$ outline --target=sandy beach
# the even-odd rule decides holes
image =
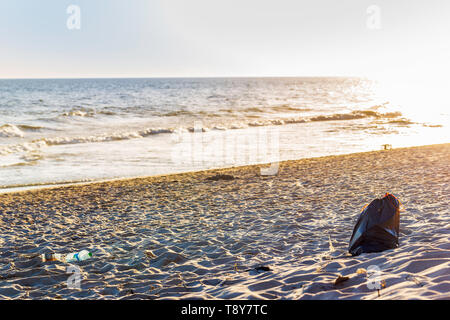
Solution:
[[[449,172],[450,144],[445,144],[281,162],[276,176],[260,176],[260,166],[251,166],[38,190],[0,195],[0,299],[328,299],[450,299],[450,176]],[[348,243],[362,206],[387,192],[395,194],[404,206],[400,221],[400,246],[396,249],[352,257],[347,252]],[[81,272],[80,289],[67,288],[67,280],[73,274],[66,269],[71,265],[60,262],[43,262],[39,255],[50,252],[66,253],[90,249],[94,258],[77,264]],[[380,291],[371,286],[373,265],[380,270],[377,281],[383,284]],[[212,179],[219,174],[228,175],[228,179]],[[345,281],[334,283],[340,275]]]

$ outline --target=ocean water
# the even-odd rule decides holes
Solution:
[[[34,80],[0,80],[0,192],[22,188],[162,174],[320,156],[374,150],[379,150],[384,143],[399,147],[449,142],[449,108],[431,108],[411,102],[401,103],[381,89],[380,83],[366,79],[352,78],[226,78],[203,79],[76,79]]]

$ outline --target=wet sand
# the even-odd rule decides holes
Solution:
[[[252,166],[39,190],[0,195],[0,299],[167,299],[171,298],[228,299],[450,299],[450,176],[449,172],[450,144],[445,144],[282,162],[276,176],[260,176],[260,166]],[[406,207],[400,218],[400,248],[352,257],[346,251],[355,222],[363,205],[387,192],[395,194]],[[63,262],[42,262],[40,254],[50,252],[67,253],[83,249],[92,250],[94,258],[77,264],[81,273],[81,288],[69,288],[67,282],[73,271]],[[384,284],[380,291],[373,287],[374,276],[368,272],[374,265],[381,270],[377,282]],[[231,175],[234,179],[208,180],[218,174]],[[338,284],[334,282],[340,275],[350,278]],[[254,269],[261,266],[268,267],[267,271]]]

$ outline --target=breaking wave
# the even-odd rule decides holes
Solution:
[[[41,126],[22,124],[15,125],[11,124],[5,124],[1,126],[0,127],[0,137],[7,138],[15,137],[18,138],[24,138],[26,132],[38,132],[44,130],[44,129],[49,130],[49,128],[46,128]]]
[[[64,112],[59,115],[62,117],[93,117],[97,115],[116,115],[116,113],[112,111],[108,110],[97,110],[90,108],[80,107],[76,107]]]
[[[274,119],[262,119],[255,121],[250,119],[232,122],[227,124],[212,124],[208,126],[204,126],[200,131],[205,132],[212,130],[227,130],[242,129],[250,127],[275,126],[300,123],[326,121],[341,121],[367,118],[382,119],[387,119],[389,123],[403,125],[414,124],[409,120],[401,117],[401,112],[390,112],[384,113],[368,110],[359,110],[348,113],[340,113],[328,115],[323,115],[306,118],[308,117]],[[151,128],[135,131],[96,135],[92,136],[62,137],[43,138],[20,144],[12,145],[7,145],[0,148],[0,155],[18,152],[28,152],[46,146],[92,143],[137,139],[159,134],[167,134],[179,132],[195,132],[196,130],[192,127],[180,127],[178,128]],[[25,126],[16,126],[7,124],[0,127],[0,136],[7,137],[24,137],[23,131],[20,128],[24,130],[40,130],[41,127]]]
[[[167,129],[161,128],[159,129],[147,129],[134,132],[130,132],[107,134],[94,136],[74,137],[61,137],[43,138],[23,143],[0,146],[0,155],[5,155],[13,153],[19,153],[36,151],[46,146],[64,145],[88,143],[106,142],[115,141],[127,140],[146,137],[152,135],[167,133],[171,133],[175,131],[175,129]]]
[[[22,138],[24,137],[24,133],[22,132],[18,126],[9,124],[5,124],[5,125],[0,126],[0,137],[7,137],[5,138],[12,137],[17,137]]]
[[[75,144],[88,143],[105,142],[127,140],[146,137],[152,135],[174,132],[174,129],[168,129],[161,128],[157,129],[148,129],[132,132],[117,133],[83,137],[65,137],[45,138],[34,142],[42,142],[49,146],[56,145],[62,145]]]
[[[19,125],[17,126],[20,130],[25,131],[34,132],[43,130],[44,129],[49,129],[41,126],[24,125]]]
[[[349,120],[369,118],[386,119],[396,118],[402,116],[402,112],[390,112],[384,113],[368,110],[358,110],[348,113],[340,113],[329,115],[322,115],[310,118],[310,121],[326,121],[345,120]]]
[[[278,106],[272,107],[271,108],[272,110],[276,112],[305,112],[314,110],[312,108],[304,107],[297,107],[286,104]]]

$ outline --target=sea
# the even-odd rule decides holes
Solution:
[[[148,176],[254,164],[274,164],[280,161],[368,151],[449,142],[449,108],[413,98],[417,90],[404,91],[403,98],[378,81],[362,78],[328,77],[304,78],[159,78],[113,79],[28,79],[0,80],[0,192],[6,192],[59,185]]]

